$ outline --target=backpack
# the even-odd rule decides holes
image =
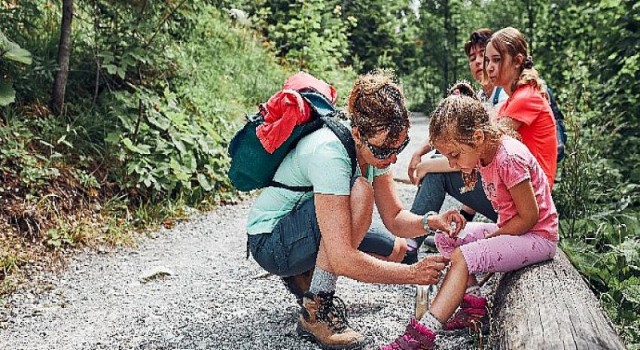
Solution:
[[[550,104],[556,123],[557,149],[557,163],[563,160],[565,156],[565,148],[568,137],[566,131],[564,120],[564,116],[557,104],[550,89],[547,86],[547,91],[549,98]]]
[[[547,93],[549,97],[549,101],[553,114],[555,121],[556,126],[557,146],[557,161],[558,163],[564,159],[565,155],[565,147],[568,137],[566,133],[566,129],[564,123],[564,116],[557,104],[549,87],[547,87]],[[494,95],[493,102],[494,107],[499,101],[498,101],[502,88],[498,86]]]
[[[351,161],[352,176],[356,170],[356,163],[355,144],[349,129],[335,119],[340,113],[322,94],[311,91],[298,91],[311,110],[311,119],[305,123],[295,126],[291,134],[282,145],[272,153],[267,152],[256,135],[256,129],[264,122],[264,118],[260,112],[248,118],[247,122],[234,136],[229,144],[228,151],[231,158],[231,165],[228,175],[234,187],[241,191],[249,191],[269,186],[278,187],[300,192],[308,192],[313,190],[313,186],[291,186],[272,180],[280,164],[286,156],[297,144],[302,138],[325,125],[336,134],[347,151]]]

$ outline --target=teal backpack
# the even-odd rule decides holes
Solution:
[[[231,165],[228,175],[234,187],[241,191],[249,191],[270,186],[285,188],[293,191],[308,192],[314,189],[310,186],[291,186],[272,180],[280,164],[286,156],[297,144],[300,139],[325,125],[336,134],[346,149],[351,161],[352,176],[355,174],[356,165],[355,144],[351,135],[351,131],[337,120],[342,113],[336,110],[332,104],[320,93],[309,91],[299,91],[306,103],[311,107],[311,117],[309,121],[294,128],[292,133],[283,144],[271,154],[265,150],[256,134],[256,128],[264,122],[264,118],[259,112],[247,118],[247,122],[234,136],[229,144],[228,151],[231,158]]]

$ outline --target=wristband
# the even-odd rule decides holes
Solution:
[[[434,215],[438,215],[438,213],[434,211],[429,211],[423,216],[422,221],[423,227],[428,234],[430,232],[430,228],[427,221],[428,217]]]

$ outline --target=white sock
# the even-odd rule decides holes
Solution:
[[[479,286],[476,285],[468,287],[465,291],[465,294],[470,294],[476,296],[481,296],[481,291]]]
[[[313,274],[309,292],[316,294],[319,292],[331,292],[335,291],[338,276],[332,273],[326,271],[316,266]]]
[[[422,318],[419,322],[427,327],[433,331],[441,330],[443,327],[442,323],[434,316],[430,313],[432,312],[427,312]]]

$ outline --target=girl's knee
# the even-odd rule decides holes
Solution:
[[[355,227],[365,227],[367,228],[371,225],[374,201],[374,196],[373,187],[362,177],[357,177],[351,190],[350,202],[352,214],[352,220]]]
[[[455,239],[451,239],[448,235],[441,233],[435,233],[434,239],[436,246],[441,255],[447,257],[451,257],[451,255],[456,248],[455,243]]]
[[[452,265],[464,264],[465,267],[467,264],[463,254],[460,248],[455,248],[455,249],[452,253],[450,259]]]

